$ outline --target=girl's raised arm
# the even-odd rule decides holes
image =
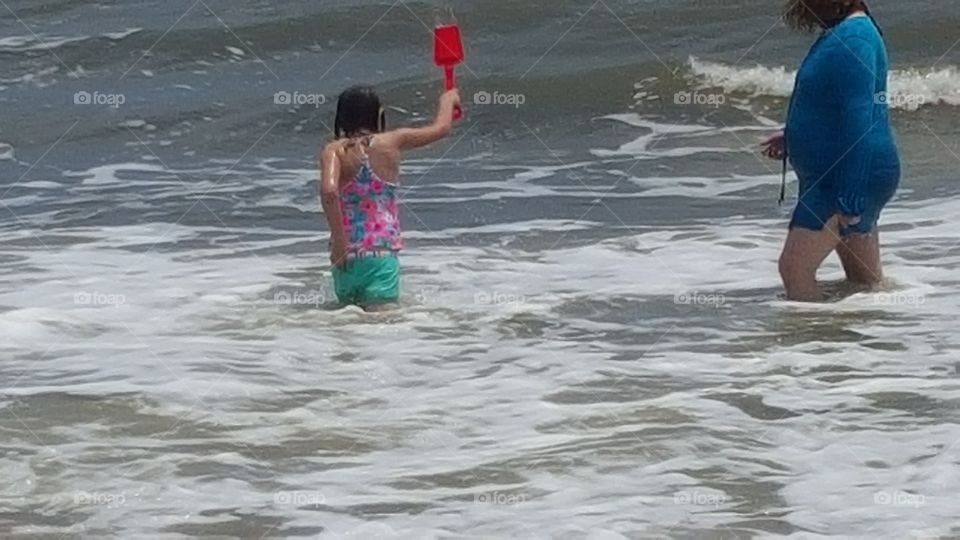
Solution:
[[[388,132],[378,137],[388,139],[390,144],[401,150],[408,150],[426,146],[442,139],[449,135],[452,129],[455,108],[460,105],[459,90],[454,89],[446,92],[440,96],[436,117],[429,126],[417,128],[402,128]]]

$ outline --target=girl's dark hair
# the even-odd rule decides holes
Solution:
[[[338,99],[334,129],[335,137],[340,138],[357,136],[365,133],[370,134],[381,132],[385,127],[385,117],[381,100],[373,88],[366,86],[354,86],[342,92]]]
[[[869,13],[865,0],[787,0],[784,12],[784,19],[789,26],[798,30],[811,32],[818,30],[832,28],[844,20],[851,14],[857,11],[864,11]]]

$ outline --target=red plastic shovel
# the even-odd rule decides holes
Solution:
[[[434,48],[435,64],[445,69],[445,90],[450,90],[456,87],[455,67],[464,61],[464,52],[460,29],[457,24],[436,26]],[[454,111],[454,119],[459,120],[464,115],[462,110],[458,105]]]

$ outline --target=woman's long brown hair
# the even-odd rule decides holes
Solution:
[[[787,0],[784,12],[784,19],[789,26],[795,29],[810,32],[833,27],[841,22],[851,14],[857,11],[867,11],[865,0]]]

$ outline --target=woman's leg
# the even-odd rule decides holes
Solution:
[[[875,286],[881,283],[883,279],[883,274],[879,246],[879,234],[876,228],[871,233],[855,233],[844,237],[837,247],[837,251],[849,282],[860,285]]]
[[[835,250],[840,242],[838,221],[836,217],[829,220],[820,231],[794,226],[790,230],[779,261],[780,274],[786,289],[788,299],[798,301],[813,302],[823,300],[822,293],[816,281],[817,270],[829,254]]]

